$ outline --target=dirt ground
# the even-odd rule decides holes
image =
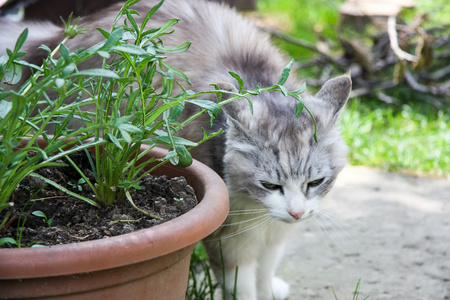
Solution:
[[[325,210],[333,211],[334,221],[325,219],[318,223],[312,219],[298,225],[277,274],[291,284],[291,300],[321,299],[334,299],[333,289],[339,300],[352,299],[357,282],[361,278],[359,299],[382,299],[437,300],[450,299],[450,180],[407,176],[385,172],[364,167],[348,167],[342,172],[334,189],[327,197],[322,206]]]

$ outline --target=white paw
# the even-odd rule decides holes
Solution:
[[[288,283],[287,283],[282,279],[276,277],[272,278],[272,293],[275,300],[283,300],[288,298],[290,288]]]

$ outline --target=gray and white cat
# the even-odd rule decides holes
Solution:
[[[252,98],[254,112],[252,116],[247,100],[238,100],[225,106],[224,111],[210,128],[208,117],[200,118],[190,127],[184,129],[181,135],[189,139],[198,140],[202,134],[197,128],[203,127],[212,131],[218,128],[226,128],[226,134],[215,138],[195,149],[193,156],[211,167],[223,177],[229,189],[231,211],[223,226],[204,241],[214,273],[220,282],[226,281],[226,299],[231,299],[234,288],[236,266],[238,265],[237,300],[287,299],[289,292],[288,284],[274,276],[277,264],[293,224],[305,220],[318,212],[321,199],[327,194],[346,162],[347,149],[340,136],[338,128],[338,118],[346,103],[351,89],[351,79],[347,76],[341,76],[327,82],[315,96],[303,95],[305,103],[314,116],[317,123],[317,143],[314,139],[314,125],[310,116],[304,111],[298,118],[294,118],[296,100],[284,97],[281,93],[266,93]],[[222,88],[234,89],[230,78],[228,70],[242,75],[247,89],[253,89],[258,83],[263,87],[276,83],[287,60],[271,43],[269,37],[236,12],[220,4],[198,0],[167,0],[149,24],[154,28],[175,17],[181,19],[174,32],[164,39],[166,45],[178,45],[185,41],[191,41],[192,45],[188,52],[169,56],[168,63],[185,72],[193,84],[192,90],[211,90],[210,83],[220,83]],[[30,27],[30,38],[25,46],[30,58],[36,60],[42,55],[37,49],[41,43],[54,46],[62,40],[62,28],[46,23],[8,23],[0,20],[0,46],[12,48],[16,37],[26,27]],[[82,18],[79,23],[89,28],[110,26],[120,6],[114,5],[95,14]],[[102,37],[93,29],[88,35],[81,35],[67,42],[68,49],[86,48],[98,42]],[[143,1],[132,7],[143,15],[157,2]],[[285,86],[292,91],[301,84],[291,76]],[[219,240],[222,248],[223,260],[220,255]],[[5,49],[0,49],[0,54],[4,54]],[[89,68],[95,67],[91,61]]]

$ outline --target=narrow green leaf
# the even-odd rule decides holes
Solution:
[[[215,118],[216,117],[221,113],[221,109],[219,105],[216,103],[212,101],[206,100],[187,100],[187,102],[194,104],[198,106],[207,110],[210,115],[211,116]]]
[[[170,110],[169,120],[172,121],[176,121],[181,115],[184,109],[184,106],[185,105],[181,104],[174,107]]]
[[[286,97],[288,96],[288,92],[286,88],[285,87],[281,85],[282,86],[279,86],[280,89],[283,95]]]
[[[62,75],[63,77],[67,77],[68,76],[77,70],[76,65],[73,63],[72,63],[68,65],[63,69]]]
[[[229,74],[238,81],[240,87],[239,89],[239,93],[242,93],[242,91],[244,87],[244,82],[243,80],[238,74],[231,71],[229,71]]]
[[[6,115],[4,116],[0,122],[0,128],[8,128],[6,127],[10,122],[12,123],[19,119],[19,116],[22,114],[26,107],[26,103],[27,101],[25,97],[14,92],[12,92],[11,95],[11,107],[8,111]],[[7,131],[6,135],[9,135],[13,133],[11,131]],[[8,140],[10,136],[5,136],[6,140]],[[5,110],[7,109],[5,106]]]
[[[48,217],[41,211],[37,210],[37,211],[32,212],[32,215],[39,217],[47,219],[46,218]]]
[[[18,64],[14,63],[11,63],[8,68],[5,69],[5,71],[3,81],[4,81],[9,84],[13,85],[18,83],[20,80],[22,76],[22,66]]]
[[[39,49],[41,49],[49,53],[49,55],[52,51],[49,47],[43,44],[39,46]]]
[[[289,63],[283,70],[279,82],[278,80],[278,85],[282,85],[285,84],[289,76],[289,74],[293,65],[294,61],[293,58]]]
[[[125,13],[129,8],[131,6],[141,1],[142,0],[128,0],[123,6],[120,10],[115,19],[113,23],[113,26],[115,26],[120,19]]]
[[[175,165],[182,167],[186,167],[191,165],[193,161],[191,154],[188,151],[184,145],[176,145],[175,149],[178,157],[179,159],[178,163]]]
[[[26,55],[28,53],[21,51],[23,52],[19,52],[15,54],[15,58],[17,59]]]
[[[116,137],[109,133],[107,134],[110,139],[114,144],[115,146],[121,150],[123,150],[123,149],[119,141]]]
[[[135,45],[127,44],[121,44],[123,45],[118,45],[111,47],[111,50],[119,52],[123,52],[136,55],[147,55],[148,53],[143,49]]]
[[[126,143],[130,144],[132,141],[130,134],[128,132],[124,130],[119,128],[119,130],[122,136]]]
[[[168,47],[168,48],[160,46],[157,49],[164,53],[179,53],[184,52],[188,50],[192,43],[190,42],[186,42],[179,46]]]
[[[103,29],[98,27],[95,28],[102,34],[104,38],[108,39],[110,35],[110,33]]]
[[[16,239],[15,241],[14,239],[5,237],[6,238],[1,238],[0,241],[0,246],[1,246],[7,243],[14,245],[17,245]]]
[[[151,32],[153,33],[146,38],[152,39],[155,39],[160,37],[169,33],[169,31],[175,24],[179,22],[179,19],[172,19],[168,21],[155,32]],[[148,32],[144,32],[144,36],[148,34]]]
[[[60,51],[62,56],[67,63],[70,63],[71,61],[71,59],[69,55],[70,53],[68,49],[65,45],[61,43],[60,46]]]
[[[312,119],[312,120],[314,124],[314,139],[316,143],[318,143],[317,134],[317,124],[315,119],[313,115],[309,109],[305,106],[304,105],[304,109],[306,109],[308,113]]]
[[[303,101],[301,100],[299,100],[297,105],[296,108],[295,113],[295,117],[298,117],[300,115],[304,108],[305,107]]]
[[[175,144],[183,145],[191,147],[194,147],[198,145],[198,143],[193,142],[183,138],[177,137],[173,137],[173,139],[171,140],[168,136],[157,136],[159,137],[155,137],[143,140],[143,142],[148,143],[160,143],[165,145],[166,146],[171,146],[171,144],[172,140]]]
[[[79,199],[87,202],[90,204],[98,207],[99,206],[95,201],[70,191],[57,183],[51,180],[40,175],[35,173],[32,173],[28,175],[30,176],[39,178],[43,180],[47,183],[64,192]]]
[[[170,97],[172,93],[173,89],[174,81],[174,75],[173,71],[169,69],[166,75],[166,76],[163,77],[163,90],[162,95],[165,95],[162,97]]]
[[[135,32],[137,33],[139,32],[139,28],[136,22],[136,21],[130,12],[130,11],[129,9],[126,13],[127,17],[127,19],[131,24]]]
[[[15,53],[19,52],[20,48],[22,47],[26,40],[28,35],[28,28],[26,28],[19,36],[17,40],[15,45],[14,52]],[[6,34],[5,32],[4,34]]]
[[[142,22],[141,29],[142,32],[147,23],[154,14],[161,6],[164,2],[164,0],[161,1],[150,9],[151,10],[147,13]]]
[[[8,114],[12,107],[12,103],[8,101],[4,100],[1,100],[0,103],[0,119],[1,119],[5,118],[7,114]]]
[[[167,103],[164,104],[156,109],[151,111],[147,117],[146,121],[145,122],[145,126],[147,126],[152,123],[163,114],[163,112],[167,110],[180,104],[181,101],[182,103],[182,100],[178,100],[180,101],[175,101]]]
[[[100,50],[105,51],[109,49],[114,46],[117,42],[119,42],[123,35],[124,31],[125,30],[121,27],[114,29],[112,33],[108,36],[106,41],[104,45],[100,48]],[[100,30],[98,27],[97,29],[100,31]]]
[[[106,59],[107,59],[111,56],[110,55],[108,52],[104,51],[98,51],[97,54],[102,57]]]
[[[2,56],[0,56],[0,66],[2,67],[6,66],[7,63],[9,58],[7,57],[9,56],[4,55]]]
[[[134,125],[130,124],[121,124],[118,126],[119,130],[124,130],[128,132],[136,133],[140,133],[141,131],[142,130],[138,127]]]
[[[306,83],[303,83],[301,87],[293,92],[294,93],[298,95],[306,91],[307,87]]]
[[[56,87],[60,89],[61,88],[64,86],[65,82],[65,80],[61,78],[57,78],[55,81],[55,83]]]
[[[167,64],[162,60],[160,62],[162,65],[163,66],[169,70],[170,70],[177,76],[183,79],[190,85],[192,85],[192,84],[189,79],[187,75],[186,75],[181,71],[177,69],[176,69],[171,66]]]
[[[83,70],[69,76],[68,77],[89,76],[95,76],[111,78],[117,79],[120,77],[113,71],[104,69],[98,68],[100,69],[93,69]]]
[[[42,72],[43,70],[42,68],[34,64],[26,62],[27,61],[19,60],[21,61],[16,61],[15,63],[22,66],[26,66],[31,68]]]
[[[164,159],[169,160],[171,164],[176,165],[178,165],[179,161],[179,158],[175,150],[173,149],[171,150],[170,150]]]

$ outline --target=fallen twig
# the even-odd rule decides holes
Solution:
[[[410,87],[417,91],[434,95],[439,96],[445,95],[449,96],[450,94],[450,87],[449,89],[450,84],[449,82],[441,84],[442,85],[432,86],[427,86],[419,83],[409,71],[405,71],[405,78]]]

